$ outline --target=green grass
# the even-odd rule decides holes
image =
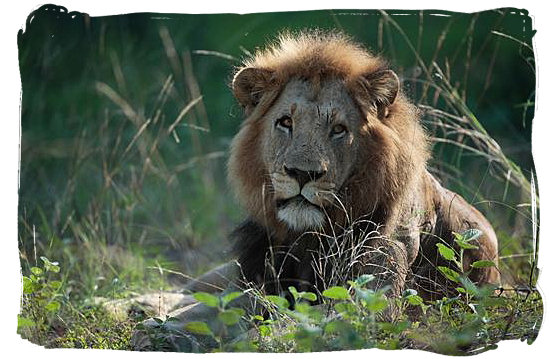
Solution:
[[[118,299],[152,291],[177,289],[188,279],[224,261],[228,234],[244,215],[224,183],[229,140],[238,128],[240,114],[225,84],[235,62],[252,44],[244,35],[206,51],[201,42],[188,49],[182,36],[168,23],[150,26],[142,41],[119,29],[129,26],[107,18],[87,33],[63,31],[63,46],[41,38],[39,29],[49,20],[44,17],[35,21],[19,44],[23,85],[20,204],[18,217],[20,258],[27,287],[23,296],[18,332],[30,341],[48,347],[129,349],[130,335],[143,316],[116,319],[98,304],[98,298]],[[406,311],[393,323],[387,323],[351,292],[351,299],[326,298],[337,312],[337,303],[349,301],[353,306],[339,305],[348,317],[329,320],[304,304],[301,315],[283,309],[273,311],[273,318],[246,318],[259,330],[256,340],[221,345],[221,350],[300,351],[374,347],[385,348],[416,348],[460,355],[491,348],[502,339],[521,339],[531,343],[536,337],[542,316],[542,302],[536,290],[537,270],[538,197],[532,181],[530,147],[516,138],[498,137],[506,146],[494,139],[503,117],[506,127],[523,123],[522,132],[528,133],[533,106],[531,96],[507,105],[496,83],[499,64],[491,60],[504,52],[532,65],[530,40],[511,36],[504,24],[513,20],[507,11],[499,10],[494,13],[450,18],[434,31],[425,15],[418,16],[418,24],[385,12],[377,13],[374,33],[378,46],[404,76],[404,88],[425,113],[424,124],[434,138],[433,159],[429,167],[444,183],[482,210],[496,229],[500,246],[500,266],[506,286],[501,298],[490,303],[487,294],[469,302],[451,299],[435,303],[423,303],[426,314],[419,317]],[[327,11],[329,26],[353,30],[358,38],[368,37],[360,22],[356,29],[348,29],[357,17],[344,24]],[[258,27],[258,43],[263,43],[262,31],[273,32],[267,20],[248,23]],[[85,54],[85,66],[78,70],[70,56]],[[473,74],[478,66],[487,77],[480,82]],[[488,97],[504,109],[482,106]],[[413,307],[411,298],[402,297],[399,305]],[[215,21],[210,22],[212,32],[200,41],[215,37]],[[531,65],[521,80],[530,85]],[[319,15],[296,20],[295,27]],[[284,324],[284,335],[272,329]],[[84,35],[93,46],[85,47]]]

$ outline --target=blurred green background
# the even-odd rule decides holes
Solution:
[[[471,14],[430,11],[337,10],[236,15],[232,14],[135,14],[95,17],[47,4],[30,15],[24,30],[17,35],[22,86],[21,124],[22,130],[19,205],[19,244],[23,269],[35,264],[37,255],[60,261],[69,293],[75,296],[105,295],[122,286],[134,290],[158,286],[169,273],[197,274],[227,259],[228,233],[245,216],[233,198],[224,179],[229,141],[237,131],[243,115],[228,87],[234,69],[246,55],[274,39],[279,31],[309,28],[337,29],[348,33],[372,51],[385,55],[402,78],[407,95],[427,112],[424,125],[434,137],[434,156],[429,168],[446,184],[481,209],[495,226],[501,243],[501,266],[510,284],[527,283],[532,276],[533,253],[530,182],[533,167],[530,138],[535,88],[535,66],[531,42],[534,32],[527,12],[515,9],[500,9]],[[175,274],[169,279],[185,281],[185,276]]]

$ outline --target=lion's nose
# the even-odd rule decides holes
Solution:
[[[325,175],[327,171],[326,170],[316,171],[307,171],[296,168],[290,168],[284,165],[284,169],[287,175],[295,179],[299,184],[302,188],[307,182],[314,181],[319,179]]]

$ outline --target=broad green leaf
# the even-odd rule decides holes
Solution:
[[[219,301],[218,297],[208,293],[202,292],[198,292],[193,295],[195,299],[204,304],[211,307],[217,307],[219,303]]]
[[[456,258],[454,250],[444,244],[440,243],[437,243],[436,245],[441,256],[447,260],[454,261],[456,261]]]
[[[350,295],[347,289],[343,287],[339,286],[334,286],[332,287],[327,289],[322,292],[323,296],[332,299],[340,300],[349,299]]]
[[[55,290],[59,289],[61,287],[62,283],[63,282],[57,281],[52,281],[50,282],[49,283],[50,287]]]
[[[352,314],[356,312],[357,311],[355,306],[352,303],[348,302],[339,302],[334,305],[334,309],[340,314]]]
[[[460,276],[457,272],[447,267],[442,266],[438,266],[437,269],[448,279],[454,282],[459,282]]]
[[[185,330],[186,330],[192,333],[200,335],[213,335],[211,330],[207,324],[203,322],[199,322],[198,321],[194,322],[189,322],[184,325]]]
[[[299,302],[295,304],[295,310],[300,313],[306,314],[310,312],[311,306],[306,302]]]
[[[265,325],[260,325],[258,328],[260,336],[262,337],[266,337],[272,334],[272,330],[271,326]]]
[[[232,301],[242,296],[243,294],[243,292],[237,291],[235,292],[231,292],[223,296],[222,297],[221,299],[224,306],[231,302]]]
[[[40,276],[43,272],[43,270],[41,268],[37,267],[32,267],[31,270],[31,272],[37,276]]]
[[[457,245],[463,249],[477,249],[478,247],[478,246],[471,244],[463,240],[460,240],[456,239],[455,242]]]
[[[423,302],[422,298],[420,296],[416,295],[410,295],[406,297],[406,298],[409,304],[414,305],[421,305]]]
[[[30,278],[23,276],[23,293],[26,294],[31,294],[35,292],[36,286],[35,282],[33,282]]]
[[[455,237],[455,239],[460,240],[464,241],[462,240],[464,240],[464,236],[460,233],[456,232],[452,232],[452,233]]]
[[[230,308],[232,309],[225,310],[221,312],[218,314],[218,318],[226,325],[232,325],[237,324],[242,317],[245,313],[244,309],[238,308]]]
[[[387,300],[384,296],[380,295],[374,295],[369,298],[369,299],[365,301],[366,306],[369,311],[376,313],[382,312],[388,305],[388,301]]]
[[[317,300],[317,295],[315,293],[309,292],[300,292],[301,298],[308,300],[313,302]]]
[[[52,301],[46,305],[45,308],[48,311],[55,311],[59,310],[60,306],[60,303],[56,301]]]
[[[476,261],[471,264],[471,267],[476,268],[481,268],[494,267],[495,265],[496,264],[492,261],[488,260],[478,260],[480,261]]]
[[[298,300],[299,298],[298,292],[294,286],[289,286],[288,290],[289,290],[290,294],[291,293],[295,300]]]
[[[289,289],[295,300],[304,299],[311,301],[316,301],[317,299],[317,297],[315,293],[309,292],[298,292],[295,287],[291,286],[290,285]]]
[[[278,296],[273,295],[269,295],[265,298],[280,308],[287,308],[290,306],[288,301],[286,298]]]
[[[49,271],[57,273],[60,271],[59,263],[57,262],[52,262],[48,259],[46,257],[42,256],[41,259],[44,263],[44,269],[47,271]]]

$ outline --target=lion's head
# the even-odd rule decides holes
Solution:
[[[407,197],[407,191],[424,168],[427,155],[425,135],[418,123],[417,111],[399,91],[399,79],[383,60],[373,55],[341,34],[314,32],[306,32],[297,36],[283,35],[275,45],[258,53],[238,70],[232,84],[234,95],[245,110],[246,118],[232,145],[228,171],[230,182],[251,216],[276,232],[315,230],[363,216],[386,223],[399,212],[399,203]]]

